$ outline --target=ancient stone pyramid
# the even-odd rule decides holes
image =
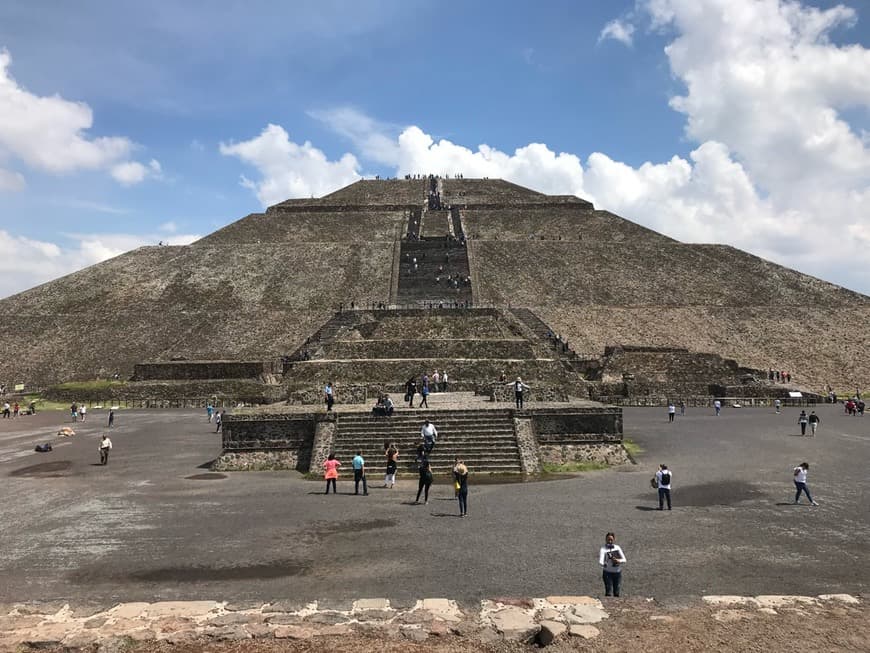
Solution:
[[[419,307],[456,304],[528,308],[568,341],[579,356],[600,357],[607,346],[682,348],[720,354],[751,368],[789,370],[797,382],[820,391],[827,384],[842,388],[868,385],[870,373],[860,354],[870,340],[870,301],[868,297],[772,263],[728,246],[684,244],[602,210],[574,196],[547,196],[501,180],[459,179],[363,180],[319,199],[289,200],[240,219],[190,245],[179,247],[144,247],[0,301],[0,381],[44,385],[69,380],[131,375],[135,364],[143,361],[276,359],[295,351],[342,306],[414,305]]]

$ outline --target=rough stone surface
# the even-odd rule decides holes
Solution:
[[[538,632],[537,639],[538,643],[543,646],[548,646],[567,632],[567,626],[557,621],[545,620],[540,623],[540,631]]]
[[[273,636],[277,639],[306,639],[312,637],[315,633],[315,629],[308,627],[290,625],[285,626],[279,626],[274,629]]]
[[[571,624],[568,628],[568,632],[570,636],[579,637],[586,639],[592,639],[598,636],[601,632],[596,627],[586,624]]]
[[[569,623],[578,624],[587,624],[598,623],[609,616],[601,606],[578,604],[573,606],[570,612],[566,613],[566,617]]]
[[[390,605],[389,601],[387,599],[377,598],[371,599],[359,599],[354,602],[353,607],[354,612],[359,611],[376,610],[381,611],[389,609]]]
[[[539,625],[535,622],[534,617],[524,610],[513,606],[510,606],[491,614],[490,618],[494,628],[506,639],[517,640],[527,642],[534,638],[540,629]]]

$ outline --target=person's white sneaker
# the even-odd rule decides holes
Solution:
[[[811,502],[813,506],[818,506],[819,504],[817,502],[813,501]]]

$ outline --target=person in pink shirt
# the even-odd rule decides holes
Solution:
[[[333,493],[337,494],[336,481],[338,477],[338,469],[342,464],[336,459],[334,453],[330,453],[327,460],[322,464],[325,470],[326,488],[325,494],[329,494],[330,482],[332,485]]]

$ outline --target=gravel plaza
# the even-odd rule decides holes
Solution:
[[[870,487],[866,466],[870,445],[870,420],[844,416],[842,406],[819,405],[821,423],[817,438],[799,437],[798,409],[725,408],[717,419],[712,409],[692,408],[669,425],[665,408],[631,408],[624,411],[625,435],[643,448],[636,464],[541,482],[501,483],[470,476],[469,519],[460,520],[450,484],[436,483],[429,505],[413,505],[418,480],[405,474],[394,489],[382,489],[383,461],[369,461],[370,497],[355,496],[347,460],[335,495],[323,496],[323,484],[293,472],[210,473],[206,465],[220,453],[220,438],[201,411],[119,411],[111,435],[114,447],[107,467],[98,466],[97,446],[105,425],[104,411],[90,411],[87,423],[71,425],[62,411],[0,421],[0,520],[0,602],[69,600],[107,606],[118,601],[336,599],[380,596],[401,599],[448,596],[471,602],[491,596],[543,596],[557,594],[603,594],[596,554],[606,531],[614,531],[627,556],[623,594],[675,602],[705,594],[775,594],[866,593],[870,571],[863,562],[870,540]],[[660,462],[673,469],[673,512],[659,512],[649,480]],[[820,506],[793,505],[792,467],[805,460],[810,464],[809,485]],[[61,426],[74,426],[77,435],[64,441],[53,436]],[[34,444],[49,441],[56,446],[51,453],[33,453]]]

